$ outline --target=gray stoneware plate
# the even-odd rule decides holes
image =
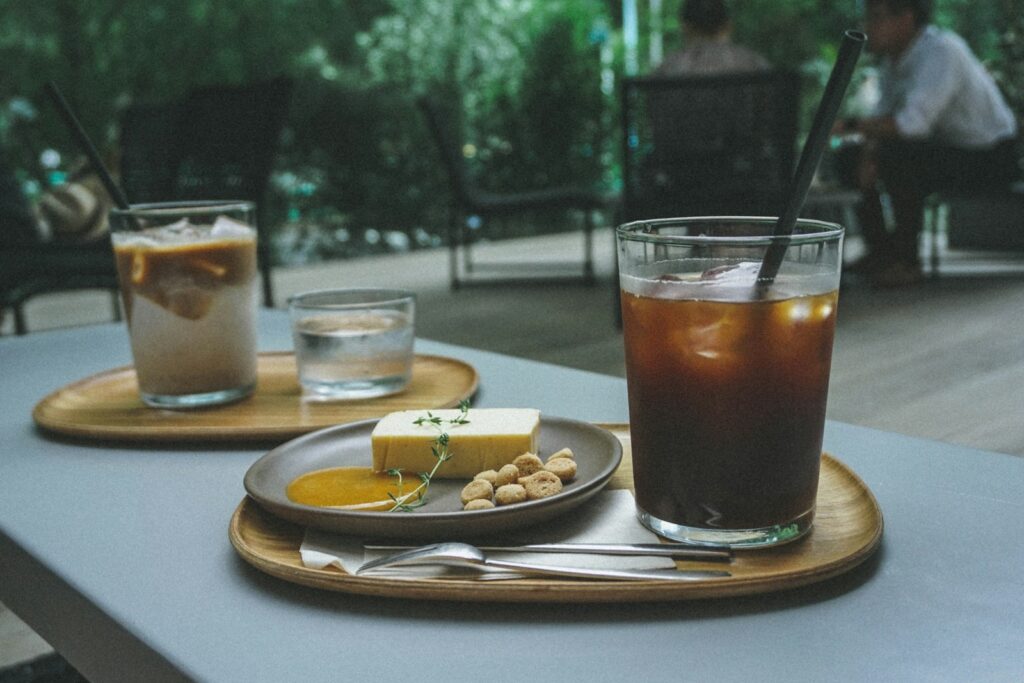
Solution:
[[[286,486],[301,474],[330,467],[351,466],[369,466],[371,462],[371,433],[378,420],[369,420],[320,430],[288,442],[267,453],[250,467],[244,478],[244,485],[249,495],[261,506],[276,516],[303,526],[367,538],[384,538],[432,541],[500,534],[510,530],[539,523],[557,516],[579,505],[601,490],[619,465],[622,457],[621,443],[609,432],[586,422],[541,416],[538,443],[541,459],[564,447],[572,449],[578,465],[577,477],[557,494],[544,499],[481,511],[462,511],[459,495],[467,480],[433,480],[426,504],[412,512],[359,512],[317,507],[294,503],[286,497]]]

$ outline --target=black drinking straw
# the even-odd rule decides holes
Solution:
[[[787,237],[792,234],[815,172],[823,153],[846,90],[867,37],[863,32],[845,31],[838,55],[801,154],[791,188],[787,197],[787,202],[776,224],[774,235],[778,237]],[[758,274],[758,289],[763,294],[771,285],[779,270],[788,245],[788,239],[780,239],[772,242],[766,252]]]
[[[71,132],[77,145],[88,158],[93,169],[99,176],[104,186],[112,199],[119,208],[126,211],[130,209],[129,203],[124,193],[114,181],[108,170],[102,162],[96,149],[54,82],[48,82],[45,86],[45,90]]]

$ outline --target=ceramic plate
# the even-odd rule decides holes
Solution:
[[[286,486],[299,475],[324,468],[347,466],[369,466],[371,462],[371,433],[378,420],[370,420],[321,430],[286,443],[271,451],[254,463],[245,475],[244,484],[248,493],[259,505],[275,515],[300,525],[362,537],[433,540],[498,534],[545,521],[578,506],[602,489],[619,465],[622,457],[621,443],[609,432],[586,422],[541,416],[538,446],[542,459],[565,446],[573,450],[579,468],[575,479],[566,485],[560,493],[544,499],[481,511],[463,511],[458,497],[467,480],[433,480],[426,504],[412,512],[359,512],[316,507],[294,503],[286,497]]]

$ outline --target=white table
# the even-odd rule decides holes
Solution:
[[[242,475],[263,450],[250,447],[149,447],[65,442],[38,433],[29,415],[39,398],[72,380],[130,361],[125,330],[118,324],[0,339],[0,598],[92,681],[117,680],[301,681],[326,680],[553,680],[1022,680],[1024,670],[1024,460],[835,423],[827,426],[826,447],[853,468],[874,491],[886,516],[885,538],[878,554],[855,571],[829,582],[780,594],[658,605],[493,605],[392,601],[324,592],[285,583],[254,570],[236,556],[227,539],[227,521],[243,496]],[[626,421],[626,387],[622,380],[424,341],[417,350],[464,358],[481,372],[477,406],[534,406],[546,413],[596,421]],[[262,316],[261,350],[290,348],[286,316],[277,312]],[[530,660],[529,673],[499,663]]]

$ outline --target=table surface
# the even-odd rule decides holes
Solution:
[[[116,324],[0,339],[0,598],[91,680],[139,680],[280,681],[330,678],[362,680],[413,676],[427,680],[622,680],[641,671],[645,680],[711,680],[1022,680],[1024,668],[1024,459],[830,422],[824,445],[860,475],[877,496],[887,521],[882,547],[870,561],[836,580],[787,592],[733,599],[646,605],[492,605],[385,600],[319,591],[282,582],[253,569],[236,556],[227,539],[228,519],[243,496],[242,475],[265,450],[257,447],[155,446],[75,443],[44,436],[33,427],[29,413],[38,400],[71,380],[130,362],[126,333]],[[476,406],[532,406],[550,414],[594,421],[627,421],[624,380],[420,340],[418,351],[455,356],[474,364],[482,378]],[[261,350],[290,349],[287,317],[268,311],[261,316]]]

